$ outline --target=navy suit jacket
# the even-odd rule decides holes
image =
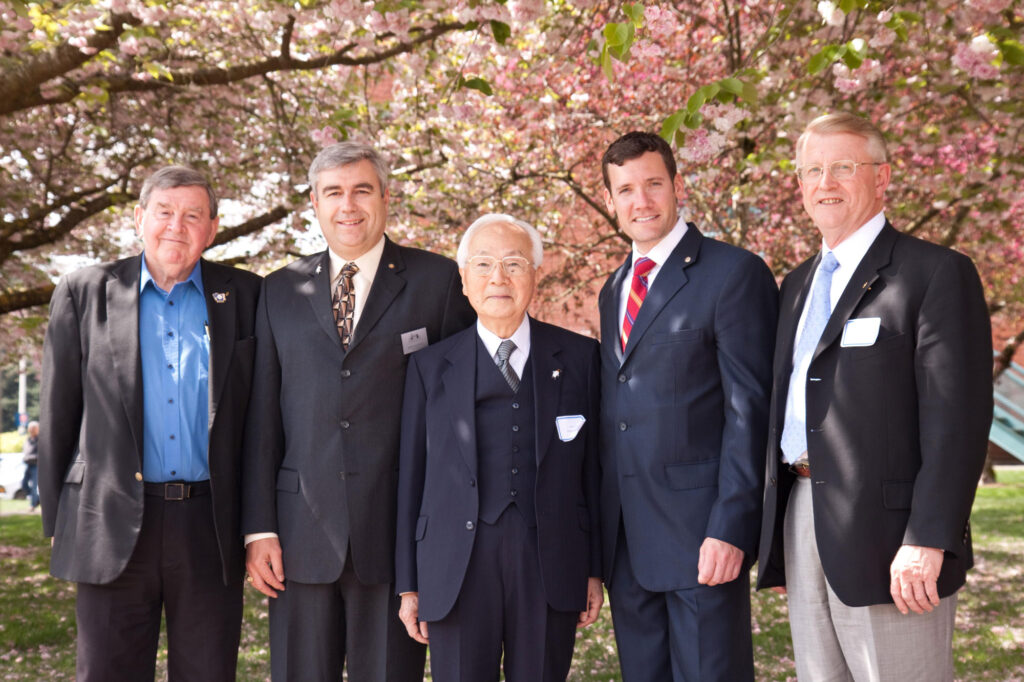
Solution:
[[[986,452],[993,407],[991,326],[980,280],[971,260],[955,251],[901,234],[887,223],[864,257],[834,309],[813,356],[808,373],[807,398],[808,454],[813,481],[814,523],[822,566],[832,590],[849,606],[891,603],[889,566],[902,543],[945,549],[937,591],[944,598],[960,587],[973,560],[968,518]],[[780,463],[780,441],[791,372],[795,333],[821,254],[799,265],[782,284],[758,577],[758,588],[785,585],[783,522],[794,475]],[[843,331],[849,319],[881,318],[877,338],[870,346],[842,346]]]
[[[135,547],[142,523],[144,496],[142,475],[143,449],[143,391],[139,331],[140,255],[111,263],[84,268],[62,278],[51,299],[44,354],[40,401],[39,482],[45,535],[54,537],[51,567],[53,576],[77,582],[104,584],[121,575]],[[239,580],[242,574],[242,546],[239,528],[242,435],[253,370],[255,312],[260,280],[256,274],[200,260],[210,329],[209,467],[215,526],[220,555],[209,559],[220,562],[226,585]]]
[[[475,388],[477,333],[475,325],[414,355],[409,364],[403,408],[396,557],[396,592],[419,591],[419,619],[437,622],[448,614],[458,597],[474,543],[479,508],[475,418]],[[598,489],[597,420],[599,406],[598,349],[596,341],[531,318],[530,362],[534,381],[537,473],[534,496],[543,591],[551,608],[564,611],[585,611],[588,577],[601,577],[597,506]],[[555,418],[564,415],[582,415],[587,419],[580,433],[565,443],[556,434]]]
[[[600,293],[602,390],[601,421],[601,506],[604,564],[609,574],[621,517],[633,570],[641,586],[650,591],[672,591],[697,586],[699,548],[708,535],[743,549],[747,568],[756,556],[760,518],[771,370],[777,310],[777,286],[765,262],[748,251],[705,237],[692,224],[661,268],[637,316],[624,353],[620,349],[619,295],[631,269],[630,258],[610,277]]]

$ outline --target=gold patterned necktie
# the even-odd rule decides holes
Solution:
[[[355,296],[352,282],[353,276],[360,270],[354,262],[348,262],[343,267],[338,278],[332,300],[332,305],[339,335],[343,349],[347,349],[352,337]]]

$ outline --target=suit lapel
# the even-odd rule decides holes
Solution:
[[[685,269],[696,263],[703,237],[691,222],[684,236],[661,268],[640,309],[629,336],[628,342],[623,354],[623,365],[627,360],[653,321],[665,306],[688,281]]]
[[[143,396],[141,355],[139,341],[139,292],[141,268],[141,255],[124,261],[112,270],[113,277],[106,281],[108,345],[117,351],[112,353],[116,376],[122,403],[139,458],[140,468],[143,449]]]
[[[477,339],[476,324],[459,333],[460,337],[444,357],[450,365],[441,376],[453,429],[460,453],[473,476],[477,475],[476,433],[475,426],[475,375],[477,359]]]
[[[237,297],[231,283],[232,274],[230,269],[213,266],[205,260],[200,260],[210,336],[210,351],[209,424],[211,430],[215,419],[216,413],[225,384],[233,353],[235,337]]]
[[[620,329],[619,308],[621,291],[626,274],[630,269],[632,255],[630,254],[623,263],[611,276],[606,284],[605,296],[600,309],[601,325],[601,340],[611,349],[614,356],[621,362],[622,358],[622,352],[620,340]]]
[[[544,324],[530,318],[531,338],[530,352],[533,378],[535,410],[536,460],[539,467],[549,448],[560,401],[560,395],[562,383],[561,375],[564,370],[563,364],[558,357],[562,350],[550,337]]]
[[[374,276],[373,282],[349,346],[349,352],[366,338],[394,300],[406,285],[406,281],[400,273],[404,270],[404,262],[397,246],[385,236],[385,243],[378,268]]]
[[[317,258],[310,259],[305,265],[307,269],[308,280],[302,283],[300,289],[300,294],[305,297],[311,307],[313,316],[320,327],[340,349],[340,340],[333,312],[331,299],[330,262],[328,253],[325,249]]]
[[[820,252],[811,261],[805,261],[806,266],[801,273],[799,267],[791,276],[791,282],[787,290],[795,293],[780,302],[779,329],[782,335],[777,335],[776,357],[781,360],[776,374],[788,376],[792,370],[792,358],[796,341],[796,330],[812,284],[821,256]]]
[[[888,221],[865,254],[836,305],[823,332],[814,354],[815,358],[826,348],[830,346],[836,341],[845,325],[864,296],[879,277],[879,271],[891,263],[892,251],[898,234]]]

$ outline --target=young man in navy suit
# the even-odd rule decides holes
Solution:
[[[632,132],[613,142],[602,159],[606,205],[632,243],[632,253],[607,281],[600,294],[602,389],[601,426],[601,505],[604,564],[623,676],[626,682],[753,680],[748,571],[756,556],[777,299],[776,284],[764,261],[747,251],[704,236],[677,209],[683,193],[670,146],[655,134]]]

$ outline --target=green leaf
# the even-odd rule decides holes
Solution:
[[[721,88],[727,92],[736,95],[740,95],[743,90],[743,82],[736,78],[729,77],[719,81]]]
[[[849,14],[855,9],[857,4],[856,0],[840,0],[838,6],[841,11],[845,14]]]
[[[618,46],[610,48],[610,53],[617,61],[628,62],[631,45],[626,45],[624,46]]]
[[[863,57],[853,50],[847,50],[843,56],[843,61],[850,69],[856,69],[860,67],[863,62]]]
[[[612,65],[612,58],[607,43],[602,49],[600,60],[600,64],[606,78],[610,82],[614,82],[615,78],[614,69]]]
[[[697,129],[703,121],[703,116],[699,111],[697,112],[685,114],[684,125],[690,129]]]
[[[831,59],[822,51],[814,55],[809,61],[807,69],[810,75],[816,75],[822,71],[831,63]]]
[[[603,30],[607,45],[612,46],[620,46],[624,45],[631,39],[633,30],[632,24],[628,23],[608,23]]]
[[[678,110],[663,121],[660,135],[665,141],[671,144],[684,119],[687,115],[686,110]]]
[[[707,100],[706,94],[701,87],[689,97],[686,107],[688,112],[695,112],[699,110]]]
[[[1005,61],[1010,64],[1019,66],[1024,64],[1024,46],[1019,42],[1012,40],[998,42],[998,47]]]
[[[750,105],[756,104],[758,100],[758,92],[756,86],[753,84],[748,82],[744,82],[740,98],[746,103]]]
[[[484,79],[479,77],[475,77],[468,79],[464,79],[460,77],[459,86],[460,88],[476,90],[488,96],[494,95],[491,85]]]
[[[623,6],[624,13],[631,19],[634,24],[638,26],[642,25],[644,18],[644,10],[643,3],[628,3]]]
[[[498,44],[504,45],[505,43],[511,35],[511,29],[509,25],[501,21],[491,20],[490,23],[491,29],[495,39]]]

